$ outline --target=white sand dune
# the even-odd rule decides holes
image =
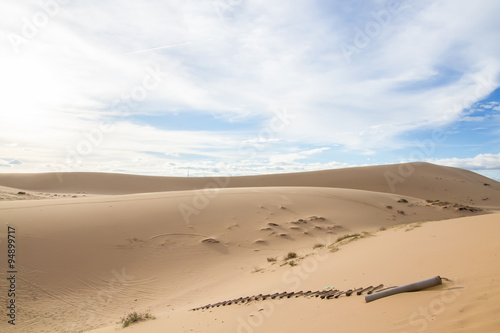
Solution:
[[[166,178],[112,174],[66,173],[61,183],[56,174],[0,174],[1,193],[0,212],[2,221],[16,228],[18,271],[17,322],[15,328],[2,319],[0,327],[1,332],[75,332],[97,328],[96,332],[134,331],[139,332],[301,332],[312,329],[319,332],[330,332],[333,326],[340,332],[412,332],[485,331],[498,326],[499,294],[498,237],[499,231],[500,183],[468,171],[420,163],[278,175],[225,178]],[[249,303],[193,312],[188,309],[230,299],[275,291],[317,290],[329,286],[346,289],[374,284],[401,285],[436,275],[446,276],[454,281],[423,292],[395,296],[368,304],[359,296],[329,301],[303,298]],[[131,311],[150,311],[158,318],[122,329],[115,322]],[[334,253],[327,247],[344,234],[362,233],[365,237],[338,247]],[[36,200],[14,200],[17,191],[25,191]],[[299,254],[292,267],[283,258],[292,251]],[[402,177],[393,188],[387,183],[388,174]],[[434,307],[429,315],[421,315],[419,310]],[[2,279],[0,289],[7,290],[7,281]],[[402,168],[415,171],[403,175]],[[5,241],[2,237],[2,251],[6,252]]]

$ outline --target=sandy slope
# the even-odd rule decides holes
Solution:
[[[500,231],[499,214],[428,223],[410,231],[405,228],[392,229],[344,246],[341,251],[328,255],[321,251],[294,267],[282,267],[273,272],[242,274],[236,283],[226,286],[223,282],[210,292],[215,296],[200,300],[197,304],[212,300],[217,301],[221,300],[220,294],[231,288],[232,298],[253,293],[257,284],[262,292],[272,291],[271,286],[281,290],[304,290],[333,285],[342,289],[382,282],[389,285],[400,285],[440,274],[453,280],[421,292],[396,295],[366,304],[362,296],[353,296],[330,300],[295,298],[279,300],[269,300],[217,308],[196,312],[189,312],[183,307],[157,314],[157,320],[141,323],[123,331],[146,332],[309,332],[497,332],[500,325],[500,267],[498,263],[500,256],[500,245],[496,240]],[[122,331],[115,326],[96,330],[91,332],[107,333]]]
[[[462,326],[471,331],[478,325],[493,327],[498,309],[498,264],[498,214],[477,216],[488,211],[472,212],[442,201],[455,198],[456,202],[480,204],[483,208],[499,206],[499,186],[496,182],[466,171],[423,164],[420,170],[396,186],[399,192],[413,195],[375,192],[384,186],[376,178],[385,172],[382,167],[337,171],[345,173],[335,181],[342,183],[344,188],[317,187],[318,183],[333,185],[327,176],[328,171],[307,174],[229,179],[230,184],[252,183],[247,187],[136,194],[0,202],[0,222],[16,227],[18,254],[18,323],[14,329],[2,319],[0,327],[1,332],[76,332],[102,326],[105,332],[114,331],[121,316],[134,310],[153,312],[159,319],[125,329],[143,332],[162,332],[167,328],[176,332],[220,332],[279,331],[302,332],[311,327],[317,331],[330,331],[332,322],[344,332],[375,331],[370,323],[374,322],[379,331],[415,332],[425,324],[433,332]],[[423,321],[412,313],[428,305],[448,286],[415,295],[403,295],[366,305],[361,298],[346,298],[331,302],[314,299],[294,299],[278,304],[265,302],[200,312],[188,312],[190,308],[227,299],[280,290],[320,289],[326,286],[345,288],[381,283],[399,285],[440,274],[453,279],[461,292],[439,315]],[[103,193],[115,187],[117,193],[125,192],[115,177],[129,177],[129,192],[152,192],[155,182],[143,184],[144,177],[98,174],[77,174],[75,183],[54,183],[48,178],[38,183],[34,179],[45,179],[47,175],[2,175],[0,184],[18,189],[34,189],[45,194],[57,188],[63,193]],[[340,247],[339,251],[331,254],[326,248],[312,249],[315,244],[331,244],[341,235],[362,231],[377,232],[381,227],[390,229]],[[298,252],[297,266],[282,265],[284,256],[291,251]],[[454,218],[462,218],[392,229],[393,225]],[[284,177],[297,186],[269,186],[284,182]],[[0,290],[7,290],[7,281],[1,279]],[[1,238],[1,252],[6,253],[5,238]],[[1,292],[2,304],[6,302],[6,292]],[[155,179],[167,183],[173,179]],[[267,258],[276,258],[277,262],[268,262]],[[430,203],[424,199],[442,200]],[[6,225],[0,235],[5,237]],[[460,317],[458,325],[452,321]],[[183,179],[174,179],[180,185]]]

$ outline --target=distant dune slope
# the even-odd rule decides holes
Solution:
[[[202,189],[206,187],[225,187],[229,188],[246,187],[295,186],[346,188],[398,194],[432,200],[437,200],[484,206],[500,206],[500,183],[470,171],[456,168],[440,166],[427,163],[411,163],[338,169],[310,172],[252,176],[207,178],[163,177],[98,173],[67,173],[19,174],[0,174],[0,185],[15,188],[32,191],[60,193],[71,193],[82,192],[96,194],[127,194]]]

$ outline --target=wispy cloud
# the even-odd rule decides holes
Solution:
[[[256,157],[262,164],[239,166],[244,172],[298,168],[314,166],[307,159],[322,152],[313,149],[334,146],[364,156],[405,148],[406,143],[396,138],[417,129],[448,125],[459,120],[481,123],[479,116],[489,119],[490,115],[466,115],[463,111],[497,88],[500,71],[499,20],[500,3],[492,1],[402,1],[403,6],[393,13],[384,1],[356,2],[275,1],[247,0],[221,9],[213,1],[175,0],[166,2],[125,0],[120,2],[102,1],[97,5],[84,2],[71,2],[47,9],[35,1],[0,3],[0,31],[4,37],[0,42],[0,90],[3,96],[0,117],[0,143],[2,158],[23,161],[15,170],[46,170],[52,165],[67,165],[68,150],[74,149],[103,121],[115,124],[115,129],[72,167],[85,170],[139,169],[128,163],[140,159],[143,170],[148,170],[148,163],[196,165],[211,164],[206,170],[215,170],[217,163],[231,163],[236,166],[241,158],[240,143],[259,137],[259,129],[229,130],[232,121],[247,122],[274,117],[276,108],[284,105],[295,117],[285,130],[258,140],[264,148]],[[156,123],[138,124],[136,116],[175,114],[199,114],[227,120],[228,130],[206,127],[207,131],[165,128]],[[356,43],[356,35],[380,24],[380,32],[368,36],[369,42],[347,61],[340,45]],[[159,85],[140,98],[141,89],[149,68],[158,68],[165,77]],[[117,102],[129,101],[135,91],[137,99],[125,112],[117,106]],[[144,156],[146,151],[165,153],[171,160],[158,162],[159,156]],[[499,105],[490,102],[482,110],[498,111]],[[156,173],[170,174],[173,170],[156,166]],[[350,161],[340,160],[334,163],[351,165]],[[391,14],[382,21],[384,10]],[[42,24],[43,12],[48,21]]]
[[[194,42],[183,42],[185,43],[180,43],[167,45],[151,48],[140,50],[129,52],[128,54],[140,53],[153,51],[171,48],[180,46],[192,44]]]
[[[327,147],[323,147],[325,148],[318,148],[304,151],[294,152],[296,153],[280,154],[274,155],[269,158],[270,162],[274,164],[284,165],[291,164],[296,161],[299,160],[305,159],[311,156],[311,155],[319,153],[330,149]]]

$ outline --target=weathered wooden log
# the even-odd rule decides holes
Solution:
[[[331,294],[327,296],[327,300],[328,299],[336,298],[337,294],[342,293],[342,291],[338,290],[336,292]]]
[[[308,291],[303,293],[303,296],[306,297],[310,296],[312,293],[312,291],[310,290]]]
[[[369,302],[385,297],[404,292],[408,292],[417,291],[435,286],[442,284],[442,280],[440,276],[435,277],[413,283],[394,288],[386,290],[369,295],[365,296],[365,302]]]
[[[247,303],[252,301],[280,298],[278,299],[304,296],[302,297],[319,297],[322,299],[327,299],[338,298],[343,295],[349,296],[355,293],[359,296],[368,290],[368,295],[375,296],[374,292],[378,290],[377,295],[379,295],[383,292],[392,292],[399,287],[392,287],[381,289],[385,285],[381,284],[375,287],[372,286],[365,288],[350,289],[346,291],[340,291],[337,289],[325,289],[312,292],[311,290],[294,292],[285,292],[270,294],[261,294],[250,296],[237,298],[212,304],[204,305],[206,306],[191,309],[190,311],[196,311],[208,309],[223,306],[234,304]]]
[[[320,294],[320,291],[313,291],[315,292],[310,292],[307,296],[311,297],[315,297],[319,292]]]
[[[356,293],[362,290],[364,288],[356,288],[358,289],[351,290],[346,293],[346,296],[351,296],[351,294],[355,293],[356,291]]]
[[[350,289],[348,290],[344,293],[346,296],[349,296],[352,292],[354,290]]]
[[[285,292],[280,293],[278,296],[280,299],[284,297],[289,293],[285,291]]]
[[[321,297],[320,296],[330,292],[330,290],[321,290],[323,291],[319,291],[313,296],[317,297]]]
[[[342,295],[346,293],[346,291],[343,291],[339,293],[334,296],[334,298],[338,298]]]
[[[329,296],[334,294],[338,292],[340,290],[336,289],[335,290],[331,290],[327,293],[323,295],[320,296],[322,300],[323,299],[328,298]]]
[[[357,292],[357,295],[360,295],[364,292],[369,290],[373,288],[373,286],[368,286],[370,287],[365,288],[360,291]]]
[[[290,298],[288,297],[290,294],[289,292],[286,292],[282,293],[279,297],[280,299],[285,297]],[[293,291],[291,294],[293,295]]]
[[[369,291],[368,292],[367,294],[371,294],[377,290],[378,289],[382,288],[384,286],[383,284],[379,284],[379,285],[373,288]]]
[[[380,289],[376,292],[386,291],[384,290],[392,289],[397,287],[399,286],[388,286],[390,287],[385,287],[381,289]]]

